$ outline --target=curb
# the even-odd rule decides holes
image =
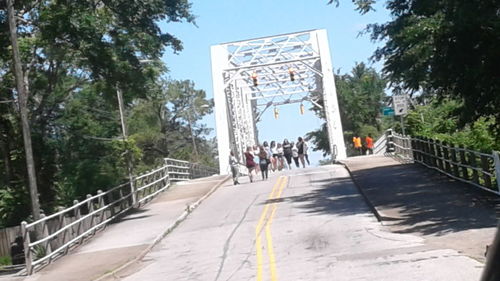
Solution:
[[[192,211],[197,208],[200,204],[220,187],[225,182],[231,178],[228,174],[226,177],[221,180],[207,193],[199,199],[194,203],[187,206],[184,212],[165,230],[155,238],[151,244],[134,258],[117,268],[93,280],[93,281],[116,280],[120,279],[116,274],[125,269],[131,265],[140,261],[145,255],[151,251],[153,247],[157,245],[163,238],[174,230],[181,222],[185,220]],[[111,277],[113,279],[107,279]]]
[[[378,222],[383,222],[384,218],[376,208],[374,204],[370,201],[368,197],[359,184],[352,173],[352,172],[347,164],[339,160],[338,164],[342,165],[348,172],[354,184],[360,193],[370,209],[375,216]]]

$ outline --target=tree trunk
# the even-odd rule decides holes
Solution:
[[[29,120],[27,104],[28,98],[27,88],[25,84],[27,79],[24,75],[20,58],[17,34],[17,26],[15,18],[14,4],[14,0],[7,0],[8,18],[14,65],[16,85],[18,96],[18,101],[21,118],[22,127],[25,151],[31,202],[32,213],[34,220],[38,220],[40,217],[40,208],[38,198],[38,192],[32,146]]]
[[[11,181],[12,175],[11,163],[10,158],[10,147],[8,141],[9,140],[0,140],[0,151],[2,151],[3,160],[4,164],[5,176],[4,183],[8,186],[9,186]]]

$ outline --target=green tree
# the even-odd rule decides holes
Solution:
[[[384,79],[372,68],[366,67],[365,63],[357,63],[353,68],[350,74],[337,74],[335,77],[339,107],[346,144],[350,144],[353,135],[365,136],[369,134],[375,135],[381,130],[379,117],[385,96],[384,90],[386,83]],[[326,123],[318,130],[308,133],[306,137],[310,139],[315,145],[315,149],[323,151],[325,155],[330,154],[326,127]],[[324,118],[324,112],[314,107],[315,112],[320,118]],[[318,92],[316,97],[320,99],[320,104],[323,104],[321,95]],[[347,145],[349,153],[349,145]]]
[[[489,125],[496,130],[496,136],[500,135],[500,79],[500,57],[498,53],[500,46],[500,25],[499,14],[500,4],[498,0],[470,0],[466,1],[450,0],[396,0],[398,1],[384,1],[392,16],[389,22],[369,25],[367,30],[373,40],[384,42],[383,46],[377,49],[373,56],[375,60],[384,61],[384,74],[389,80],[393,88],[412,93],[421,92],[443,99],[450,98],[459,101],[460,105],[453,113],[459,117],[459,126],[473,123],[480,117],[493,118],[494,122]],[[360,12],[365,13],[372,9],[375,0],[353,0]]]
[[[148,99],[139,100],[132,110],[129,122],[131,136],[144,153],[143,161],[146,166],[158,164],[166,157],[182,159],[211,165],[215,165],[213,146],[203,137],[211,131],[199,122],[203,117],[212,112],[213,108],[213,99],[207,99],[205,91],[196,89],[192,80],[166,82],[163,87],[157,91],[157,94]]]
[[[123,90],[127,108],[138,98],[146,98],[166,69],[158,66],[157,62],[167,47],[176,52],[182,50],[182,44],[174,35],[162,31],[158,25],[160,21],[175,22],[185,21],[194,23],[188,0],[134,2],[119,0],[99,2],[58,0],[54,1],[15,1],[15,5],[20,54],[28,98],[29,120],[31,125],[36,173],[42,207],[47,211],[54,206],[56,197],[63,201],[72,194],[81,195],[123,180],[122,152],[128,148],[140,154],[132,141],[125,143],[120,139],[117,109],[116,90],[118,86]],[[26,174],[17,107],[5,101],[17,99],[12,68],[5,1],[1,1],[0,6],[0,88],[2,94],[0,101],[0,179],[0,190],[12,190],[17,194],[26,194]],[[144,59],[153,62],[144,64]]]
[[[481,117],[473,123],[467,125],[460,130],[456,130],[460,119],[455,114],[456,109],[462,107],[456,100],[442,100],[432,99],[425,105],[417,105],[414,110],[410,111],[406,119],[407,129],[408,135],[426,137],[457,145],[463,145],[469,148],[487,153],[491,153],[492,150],[500,150],[500,145],[496,139],[494,133],[490,130],[491,126],[496,121],[492,118]]]

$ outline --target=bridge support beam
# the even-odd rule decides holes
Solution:
[[[213,92],[215,109],[216,126],[219,161],[220,174],[229,174],[229,168],[230,140],[232,139],[229,130],[229,120],[227,99],[224,84],[223,69],[227,67],[227,59],[228,53],[223,45],[216,45],[211,47],[212,69]]]
[[[333,161],[341,160],[346,158],[346,152],[329,47],[326,30],[311,30],[300,32],[271,36],[227,43],[211,47],[213,88],[219,155],[219,165],[221,174],[229,173],[228,161],[231,149],[240,162],[244,162],[244,151],[247,146],[256,145],[258,141],[256,124],[266,109],[283,105],[308,101],[318,105],[319,100],[323,100],[324,115],[326,120],[332,158]]]
[[[324,107],[329,138],[330,149],[333,161],[342,160],[346,158],[346,149],[344,140],[339,108],[332,64],[328,41],[326,30],[318,30],[316,32],[321,63],[321,68],[323,76],[323,93]]]

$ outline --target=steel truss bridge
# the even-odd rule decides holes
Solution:
[[[229,172],[228,160],[231,149],[243,161],[243,153],[247,147],[258,143],[258,134],[256,124],[267,109],[286,104],[309,102],[323,110],[326,120],[333,161],[346,158],[346,151],[343,136],[326,29],[306,31],[259,38],[211,46],[212,72],[220,169],[221,173]],[[318,102],[318,97],[323,97],[323,107]]]

